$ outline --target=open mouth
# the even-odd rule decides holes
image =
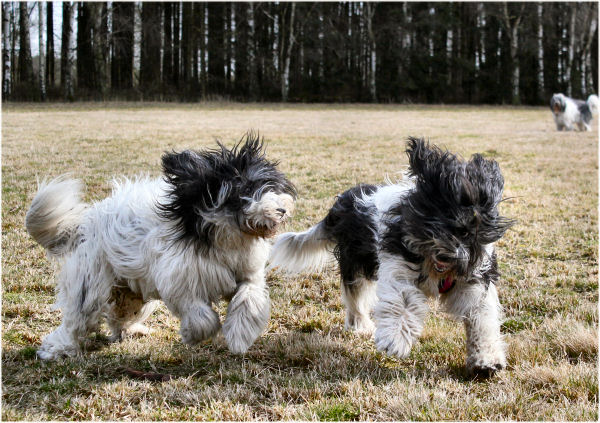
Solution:
[[[434,260],[433,259],[434,269],[439,273],[443,273],[450,269],[450,265],[446,263],[441,262]]]
[[[454,287],[455,283],[455,282],[450,275],[445,278],[440,280],[438,284],[438,289],[440,294],[443,294],[448,292]]]

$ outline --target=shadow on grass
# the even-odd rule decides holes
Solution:
[[[85,350],[81,355],[48,362],[40,361],[36,355],[36,348],[31,346],[2,352],[5,383],[10,384],[14,372],[41,372],[47,377],[78,378],[84,375],[87,380],[97,383],[124,380],[141,380],[160,383],[181,379],[201,379],[203,385],[230,383],[237,384],[245,383],[253,377],[264,377],[268,380],[285,379],[291,376],[335,385],[360,379],[367,379],[375,385],[383,385],[399,380],[413,378],[453,380],[462,383],[469,383],[490,380],[471,376],[462,363],[448,362],[432,369],[427,360],[397,360],[371,349],[358,349],[348,345],[343,338],[333,338],[319,334],[294,333],[290,334],[270,334],[261,338],[243,355],[231,355],[222,339],[208,341],[201,345],[192,347],[176,342],[160,349],[153,347],[152,336],[139,339],[143,353],[135,355],[117,347],[118,351],[108,347],[111,343],[107,337],[101,336],[90,337],[85,343]]]

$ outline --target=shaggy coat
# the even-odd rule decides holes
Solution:
[[[550,105],[556,125],[558,131],[566,130],[569,131],[574,130],[576,126],[580,131],[587,131],[591,130],[591,123],[593,114],[597,114],[599,107],[599,101],[597,95],[590,95],[587,101],[573,99],[560,93],[554,94],[550,101]]]
[[[469,162],[418,139],[409,138],[407,150],[410,165],[409,178],[397,184],[380,186],[359,185],[341,194],[325,218],[306,232],[281,234],[277,239],[270,258],[271,266],[293,273],[305,270],[318,270],[327,262],[331,251],[338,262],[342,281],[342,298],[346,306],[345,328],[374,335],[375,344],[379,350],[401,357],[406,357],[421,333],[428,310],[427,297],[439,298],[449,313],[464,322],[467,334],[467,366],[470,371],[488,375],[506,365],[505,349],[500,332],[500,307],[495,285],[499,277],[494,244],[514,222],[500,216],[497,208],[502,198],[503,178],[497,163],[475,154]]]
[[[81,183],[62,177],[41,185],[26,216],[27,231],[55,258],[62,262],[62,269],[57,279],[57,307],[62,310],[62,324],[44,339],[37,353],[42,360],[79,353],[80,342],[88,332],[96,330],[101,317],[105,316],[115,341],[126,334],[149,332],[143,324],[161,299],[181,321],[180,333],[184,343],[193,344],[213,336],[221,329],[231,352],[244,353],[266,327],[270,313],[270,303],[264,271],[269,249],[267,238],[272,236],[293,211],[296,189],[264,154],[262,141],[250,134],[231,150],[222,145],[213,150],[166,153],[162,159],[164,178],[158,179],[140,178],[115,182],[111,197],[89,206],[81,201]],[[222,297],[230,301],[222,328],[213,304]]]

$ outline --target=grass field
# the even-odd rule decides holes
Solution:
[[[15,420],[467,420],[598,420],[598,213],[598,125],[589,133],[557,133],[548,108],[331,105],[248,105],[215,103],[198,105],[149,104],[4,105],[2,115],[2,420]],[[269,328],[244,357],[230,354],[221,338],[191,348],[180,343],[177,320],[163,307],[150,318],[154,334],[109,345],[103,337],[89,338],[84,356],[55,362],[40,362],[34,354],[43,337],[59,324],[60,312],[52,310],[54,269],[41,248],[26,233],[23,219],[36,189],[36,180],[68,172],[86,182],[88,201],[103,199],[110,191],[109,182],[114,175],[158,174],[161,153],[166,150],[212,146],[217,137],[230,146],[250,128],[259,129],[268,143],[268,157],[282,161],[280,167],[298,185],[297,213],[287,228],[300,231],[322,218],[338,193],[358,182],[378,182],[394,177],[407,163],[403,144],[408,135],[423,136],[466,157],[478,151],[500,163],[506,182],[501,212],[519,222],[497,246],[502,276],[498,287],[506,318],[503,328],[508,345],[509,368],[487,381],[471,380],[464,369],[465,351],[463,325],[448,319],[434,305],[422,337],[407,359],[397,360],[377,352],[371,340],[344,331],[337,270],[294,278],[268,275],[273,305]],[[163,374],[165,381],[153,381],[136,378],[130,369]]]

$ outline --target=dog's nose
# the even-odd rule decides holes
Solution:
[[[282,214],[285,214],[286,213],[286,209],[282,208],[277,208],[276,211]]]

